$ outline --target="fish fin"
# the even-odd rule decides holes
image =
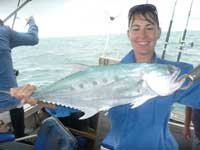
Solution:
[[[97,114],[98,112],[94,114],[89,113],[88,111],[84,111],[85,114],[81,117],[78,119],[82,120],[90,118]]]
[[[79,109],[85,113],[83,116],[79,118],[80,120],[87,119],[93,116],[99,112],[92,108],[81,108]]]
[[[109,109],[105,108],[99,109],[99,111],[95,111],[94,109],[90,109],[90,111],[87,107],[85,110],[81,109],[85,114],[81,117],[79,119],[81,120],[90,118],[97,114],[97,113],[102,112],[106,112],[104,113],[106,116],[108,111],[107,110]]]
[[[108,107],[102,107],[104,108],[100,108],[99,111],[106,111],[110,108]]]
[[[141,105],[153,97],[155,96],[142,96],[142,97],[135,99],[131,104],[131,108],[133,109],[140,106]]]
[[[107,111],[105,111],[104,115],[107,116],[108,116],[109,112]]]
[[[69,63],[65,65],[66,67],[72,69],[71,74],[78,73],[76,72],[83,71],[88,68],[92,66],[84,64],[78,63]]]

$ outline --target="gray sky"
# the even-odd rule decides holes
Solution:
[[[33,15],[39,27],[40,31],[40,36],[60,36],[83,35],[99,34],[114,33],[126,33],[127,27],[127,15],[129,8],[136,4],[145,3],[147,0],[55,0],[33,0],[23,8],[18,14],[19,18],[16,23],[15,29],[22,30],[23,32],[25,23],[24,18]],[[156,5],[158,9],[160,24],[162,30],[167,31],[169,24],[171,18],[175,0],[149,0],[148,2]],[[186,25],[187,18],[190,6],[191,0],[178,0],[176,9],[174,19],[172,30],[175,31],[183,31]],[[191,13],[190,20],[188,26],[188,30],[200,30],[200,12],[199,8],[200,4],[200,0],[194,0],[193,8]],[[18,0],[0,0],[0,18],[3,19],[13,10],[16,8]],[[113,21],[109,21],[109,15],[116,16],[116,19]],[[10,25],[12,20],[11,18],[6,24]],[[23,2],[26,0],[20,0]]]

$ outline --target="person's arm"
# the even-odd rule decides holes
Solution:
[[[197,78],[197,80],[195,80],[189,88],[185,90],[179,89],[179,90],[175,92],[174,97],[175,102],[177,102],[187,106],[191,106],[189,107],[200,109],[200,94],[199,96],[200,90],[200,78]],[[184,65],[180,65],[181,71],[182,72],[181,75],[183,75],[189,73],[194,70],[193,69],[192,66],[188,64],[182,64]],[[184,83],[183,87],[188,84],[189,79]]]
[[[189,140],[191,137],[191,132],[190,127],[192,115],[192,108],[187,106],[185,108],[185,119],[183,131],[183,135],[185,140]]]
[[[10,47],[12,48],[17,46],[26,45],[35,45],[39,42],[38,33],[38,28],[33,17],[30,17],[27,21],[27,23],[29,26],[28,32],[18,32],[10,28],[10,37],[11,41],[10,42]]]

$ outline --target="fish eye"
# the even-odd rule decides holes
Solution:
[[[173,74],[175,69],[173,68],[175,67],[170,67],[169,65],[168,70],[169,74]]]

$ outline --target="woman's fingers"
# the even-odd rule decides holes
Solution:
[[[24,100],[30,98],[30,97],[35,90],[36,90],[36,86],[28,84],[26,85],[25,85],[21,87],[11,88],[10,92],[11,96],[13,96],[17,98],[17,99]]]

